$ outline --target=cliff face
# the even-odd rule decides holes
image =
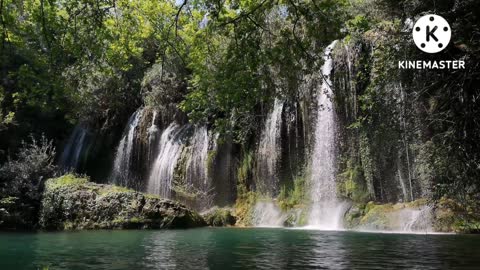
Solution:
[[[155,229],[200,227],[206,225],[202,217],[179,203],[153,196],[147,195],[124,188],[110,185],[95,184],[87,181],[87,179],[77,178],[71,175],[66,175],[59,178],[51,179],[46,182],[41,208],[39,227],[43,229],[52,230],[91,229]]]

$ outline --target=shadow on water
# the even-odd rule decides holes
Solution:
[[[283,269],[478,269],[480,244],[480,237],[473,235],[416,235],[326,231],[257,228],[207,228],[203,229],[160,231],[99,231],[25,234],[21,233],[0,233],[0,269],[41,269],[47,265],[50,269]]]

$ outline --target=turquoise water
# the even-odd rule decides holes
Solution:
[[[327,232],[308,230],[233,228],[206,228],[202,229],[163,231],[94,231],[59,233],[0,233],[0,269],[60,269],[190,269],[480,269],[480,237],[473,235],[413,235],[346,232]]]

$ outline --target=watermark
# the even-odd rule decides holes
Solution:
[[[441,16],[433,14],[429,14],[421,17],[414,25],[412,31],[413,40],[418,49],[426,53],[433,54],[438,53],[446,49],[450,42],[452,35],[452,30],[449,23]],[[398,61],[398,68],[401,69],[465,69],[465,60],[452,60],[426,61],[420,60],[410,61],[404,60],[406,61]]]
[[[452,60],[430,61],[422,61],[419,60],[415,61],[399,61],[397,66],[401,69],[465,69],[465,61],[461,60]]]
[[[431,14],[422,17],[416,22],[413,28],[413,39],[417,47],[424,52],[433,54],[440,52],[445,49],[448,45],[450,41],[451,37],[451,29],[449,24],[443,17],[436,15]]]

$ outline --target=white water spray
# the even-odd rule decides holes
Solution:
[[[255,204],[252,215],[252,225],[256,227],[282,227],[286,218],[282,213],[281,209],[273,202],[267,201],[260,201]]]

